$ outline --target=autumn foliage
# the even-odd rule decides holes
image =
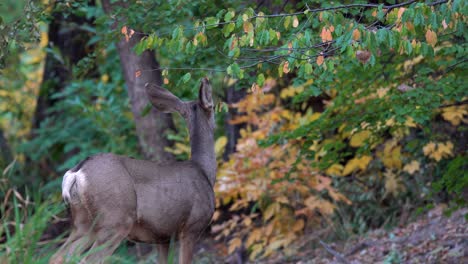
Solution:
[[[91,38],[86,48],[94,51],[74,65],[53,46],[47,35],[51,6],[27,5],[23,23],[0,23],[4,37],[0,41],[0,66],[8,65],[0,70],[0,131],[9,143],[14,157],[1,162],[3,172],[0,187],[0,196],[5,202],[6,227],[16,226],[19,230],[33,212],[32,205],[61,204],[59,181],[62,173],[87,156],[104,151],[140,158],[145,147],[135,131],[135,118],[152,112],[150,104],[142,109],[132,109],[124,78],[134,79],[136,85],[152,74],[160,74],[160,84],[184,100],[196,98],[201,77],[208,76],[213,83],[217,121],[215,150],[218,160],[218,174],[215,186],[217,207],[210,232],[224,256],[245,252],[252,262],[282,255],[288,257],[298,255],[305,246],[320,248],[319,240],[347,239],[351,236],[364,234],[371,229],[406,224],[412,215],[425,210],[436,203],[447,203],[449,209],[466,206],[467,170],[466,128],[468,123],[468,95],[466,70],[467,6],[463,0],[393,1],[285,1],[279,9],[266,5],[267,1],[129,1],[128,8],[115,8],[110,16],[89,1],[57,1],[56,11],[91,18],[96,23],[80,26]],[[30,126],[47,57],[53,58],[70,73],[70,81],[49,97],[55,104],[49,111],[58,114],[33,132]],[[116,44],[120,41],[127,44],[137,42],[131,50],[138,56],[153,52],[158,63],[135,69],[123,76]],[[171,143],[164,148],[178,160],[190,159],[189,136],[179,117],[173,116],[176,129],[163,134]],[[34,201],[20,189],[31,190],[29,178],[37,178],[41,199]],[[242,126],[240,137],[234,139],[226,135],[225,122]],[[228,93],[237,90],[248,90],[247,95],[236,103],[227,102]],[[27,162],[50,171],[45,183],[30,169]],[[14,199],[21,201],[25,219],[14,220]],[[223,152],[230,141],[236,141],[235,152],[224,161]],[[36,214],[37,221],[45,227],[50,214]]]
[[[275,84],[273,79],[268,79],[264,87],[258,91],[247,95],[245,99],[233,106],[242,114],[230,122],[246,124],[246,128],[241,131],[241,137],[237,145],[237,151],[220,167],[217,186],[218,200],[218,206],[228,206],[230,212],[244,212],[235,215],[229,220],[212,227],[213,232],[218,233],[217,239],[229,238],[229,244],[228,253],[232,253],[245,239],[245,247],[251,249],[250,258],[266,257],[279,248],[288,246],[301,234],[307,223],[316,222],[316,217],[327,218],[332,214],[337,202],[351,203],[331,185],[332,181],[329,177],[321,173],[312,161],[300,158],[301,140],[290,141],[284,144],[265,147],[259,146],[259,142],[272,134],[285,130],[292,129],[317,117],[321,113],[313,113],[309,111],[304,114],[296,113],[283,107],[280,103],[280,98],[269,92],[267,88]],[[319,193],[327,193],[329,198],[320,197]],[[221,212],[217,211],[215,221]],[[287,94],[284,89],[282,94]]]

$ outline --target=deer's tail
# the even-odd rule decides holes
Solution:
[[[84,190],[85,186],[86,178],[85,174],[80,170],[76,171],[68,170],[65,174],[63,178],[62,185],[62,196],[66,204],[74,204],[82,202],[81,195],[80,195]]]
[[[79,193],[82,193],[86,183],[86,176],[81,170],[83,166],[87,161],[91,159],[91,157],[87,157],[76,165],[76,166],[66,172],[63,178],[62,185],[62,196],[66,204],[76,203],[81,201]]]

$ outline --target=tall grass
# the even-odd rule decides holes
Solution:
[[[47,263],[59,238],[43,242],[42,237],[46,229],[55,215],[59,214],[65,207],[59,203],[52,203],[49,201],[41,199],[39,192],[34,193],[32,200],[28,194],[23,195],[15,189],[11,188],[5,192],[4,200],[0,208],[2,220],[0,228],[0,234],[3,243],[0,244],[0,263],[16,263],[33,264]]]

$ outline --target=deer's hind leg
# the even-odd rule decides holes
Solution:
[[[89,200],[89,205],[94,215],[93,238],[93,243],[86,257],[82,262],[87,263],[103,263],[105,258],[111,255],[119,245],[121,241],[125,239],[131,231],[137,219],[137,200],[132,178],[128,173],[125,168],[114,165],[111,170],[106,173],[112,176],[113,181],[112,184],[96,182],[94,186],[101,186],[84,195],[91,198]]]
[[[52,264],[60,264],[65,263],[73,256],[78,256],[82,254],[86,249],[90,247],[93,241],[91,237],[90,237],[92,225],[91,221],[89,219],[85,208],[78,205],[74,205],[71,209],[72,216],[74,220],[73,223],[73,229],[71,233],[66,241],[55,254],[51,257],[50,262]]]
[[[92,246],[88,252],[89,255],[84,259],[83,259],[81,263],[104,263],[106,257],[110,256],[114,252],[121,242],[121,241],[125,239],[130,231],[131,225],[130,227],[126,226],[122,226],[114,228],[104,228],[97,231],[94,237],[94,242]]]

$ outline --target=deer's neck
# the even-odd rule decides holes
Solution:
[[[213,186],[215,182],[216,176],[216,169],[217,165],[214,147],[214,137],[213,133],[210,128],[201,126],[197,126],[192,130],[190,135],[191,153],[191,160],[199,165],[206,175]]]

